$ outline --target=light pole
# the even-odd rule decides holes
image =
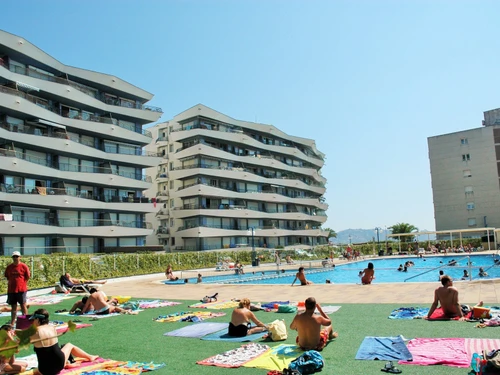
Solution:
[[[380,254],[380,245],[379,232],[383,229],[379,227],[377,227],[375,228],[377,235],[377,246],[379,254]]]
[[[351,243],[351,237],[352,239],[351,235],[348,236],[349,242],[349,246]]]
[[[256,257],[257,259],[255,248],[254,235],[254,231],[255,231],[254,227],[250,227],[249,230],[251,231],[252,245],[252,249],[251,256],[252,264],[253,266],[257,266],[257,264]]]

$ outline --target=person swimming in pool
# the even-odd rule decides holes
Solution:
[[[267,331],[268,329],[267,325],[266,325],[256,318],[255,314],[250,310],[251,303],[248,298],[244,298],[240,300],[238,307],[233,310],[230,323],[228,329],[228,335],[238,337],[242,337],[256,333],[261,332]],[[255,323],[256,326],[251,327],[251,322]]]

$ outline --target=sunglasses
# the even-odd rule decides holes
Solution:
[[[19,258],[19,256],[15,255],[16,256],[12,256],[12,258]]]

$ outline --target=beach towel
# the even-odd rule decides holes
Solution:
[[[440,307],[436,309],[429,318],[428,320],[458,320],[461,318],[457,316],[458,317],[451,318],[447,317],[442,308]],[[469,318],[472,316],[472,312],[468,312],[470,313],[464,314],[464,318],[468,319]]]
[[[144,362],[138,362],[128,361],[125,365],[121,366],[125,368],[135,369],[137,368],[142,370],[142,372],[151,371],[153,371],[164,367],[167,365],[164,363]]]
[[[231,368],[237,368],[252,360],[272,349],[268,346],[263,344],[253,343],[243,345],[239,348],[227,351],[221,354],[216,355],[200,361],[198,361],[195,363],[202,365],[222,367]]]
[[[491,351],[496,349],[500,349],[500,339],[484,339],[466,338],[464,343],[468,358],[470,362],[474,353],[481,353],[484,351]]]
[[[68,331],[69,328],[67,323],[64,323],[56,326],[56,330],[58,334],[61,334]],[[75,329],[80,329],[90,327],[92,326],[92,324],[84,323],[77,323],[79,322],[75,323],[76,327]]]
[[[412,360],[412,356],[405,344],[404,339],[400,334],[400,336],[388,337],[375,337],[369,336],[364,338],[356,355],[355,359],[362,360],[379,360],[390,361],[403,360],[410,361]]]
[[[192,324],[170,332],[163,334],[166,336],[183,337],[200,338],[207,335],[217,332],[223,329],[227,329],[229,323],[205,322],[200,323]]]
[[[298,346],[294,345],[285,344],[281,344],[271,348],[269,351],[268,351],[259,356],[252,360],[247,362],[242,365],[244,367],[252,367],[264,369],[269,370],[275,370],[280,371],[289,366],[290,362],[304,353]]]
[[[275,309],[274,305],[289,305],[290,303],[290,301],[272,301],[274,302],[264,303],[266,304],[261,304],[261,307],[265,309]]]
[[[46,294],[48,295],[43,295],[28,297],[27,300],[27,304],[32,305],[50,305],[59,303],[64,300],[65,300],[77,297],[75,295],[65,294]]]
[[[413,361],[399,361],[400,364],[427,365],[443,365],[466,368],[470,366],[470,358],[468,355],[465,345],[465,338],[416,338],[411,340],[407,343],[407,347],[413,357]]]
[[[418,319],[425,318],[429,312],[429,308],[411,307],[401,307],[392,311],[388,318],[391,319]]]
[[[84,318],[101,319],[106,318],[119,316],[124,314],[117,313],[113,313],[104,315],[98,315],[93,313],[79,314],[70,314],[68,311],[64,312],[54,313],[57,315],[63,315],[71,317]],[[142,310],[134,310],[138,312]]]
[[[146,309],[164,307],[172,306],[182,304],[179,302],[175,302],[163,300],[140,300],[135,303],[138,303],[139,309]]]
[[[262,339],[266,334],[267,336],[267,331],[257,333],[241,337],[237,337],[228,335],[228,325],[229,324],[225,323],[225,328],[219,331],[202,337],[201,340],[216,341],[239,342],[247,342]]]
[[[187,311],[185,312],[180,312],[172,314],[160,316],[152,320],[163,323],[166,322],[186,321],[195,322],[199,322],[208,319],[224,316],[226,315],[226,313],[220,312],[196,311],[197,312]]]
[[[221,309],[234,308],[238,306],[239,302],[231,300],[219,300],[221,301],[211,302],[205,303],[201,302],[188,306],[190,308],[195,308],[214,309]]]

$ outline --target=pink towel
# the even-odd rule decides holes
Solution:
[[[443,365],[466,368],[470,366],[470,357],[467,352],[464,338],[416,338],[409,341],[407,346],[413,358],[413,361],[399,361],[400,364],[429,365]]]
[[[479,339],[465,338],[465,346],[468,356],[470,362],[474,353],[482,353],[484,350],[489,351],[500,348],[500,339]]]

